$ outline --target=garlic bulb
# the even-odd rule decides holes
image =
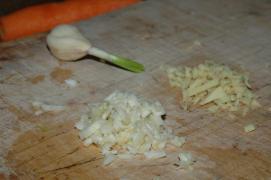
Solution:
[[[51,51],[58,59],[66,61],[72,61],[77,60],[87,55],[89,50],[91,46],[91,44],[88,39],[85,38],[79,31],[76,27],[69,25],[60,25],[55,28],[48,34],[47,38],[47,42],[48,46]]]
[[[47,39],[47,43],[50,50],[55,57],[61,60],[66,61],[73,61],[78,60],[89,54],[100,58],[108,61],[114,64],[130,71],[138,73],[144,71],[144,66],[136,61],[126,58],[114,55],[100,49],[92,46],[88,39],[85,38],[75,26],[69,25],[61,25],[56,27],[48,34]]]

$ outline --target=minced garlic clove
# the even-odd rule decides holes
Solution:
[[[183,109],[188,110],[191,106],[195,106],[199,105],[202,106],[208,104],[207,108],[212,112],[223,111],[232,111],[239,112],[245,115],[252,109],[260,108],[260,105],[255,96],[251,91],[247,76],[232,70],[227,66],[211,63],[205,63],[192,68],[188,67],[169,67],[167,70],[168,77],[171,85],[177,87],[179,87],[182,93],[181,106],[182,104]]]
[[[166,126],[162,116],[166,112],[160,103],[156,101],[149,101],[139,96],[137,96],[131,93],[115,91],[110,95],[101,103],[90,108],[90,111],[85,114],[81,117],[80,121],[75,124],[75,126],[79,131],[79,136],[85,145],[95,144],[102,148],[102,153],[106,158],[104,164],[110,164],[115,157],[111,154],[117,155],[116,157],[121,154],[133,155],[138,154],[144,154],[146,158],[159,158],[167,156],[164,149],[168,143],[173,145],[179,147],[185,142],[184,138],[173,135],[172,130]]]

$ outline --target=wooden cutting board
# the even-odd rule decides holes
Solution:
[[[76,62],[59,62],[49,53],[45,43],[45,35],[41,35],[19,41],[0,44],[0,51],[0,174],[0,179],[4,177],[4,172],[11,172],[10,179],[31,179],[271,179],[271,173],[271,60],[271,22],[271,3],[267,1],[257,1],[249,0],[237,2],[233,0],[225,1],[207,0],[203,1],[197,0],[184,1],[172,0],[149,0],[123,10],[76,24],[79,29],[98,47],[111,52],[136,59],[145,65],[146,72],[139,74],[134,74],[103,63],[88,57]],[[140,156],[130,160],[117,160],[108,166],[102,166],[101,162],[103,158],[97,146],[84,147],[79,139],[77,130],[73,127],[75,123],[86,110],[87,104],[101,101],[114,90],[124,90],[143,95],[147,98],[159,100],[167,111],[167,124],[172,127],[177,135],[187,136],[187,142],[182,148],[167,148],[168,156],[161,159],[147,160]],[[237,68],[241,68],[250,73],[250,78],[253,90],[259,97],[262,107],[244,117],[231,118],[227,113],[213,115],[204,110],[194,110],[186,112],[179,108],[179,92],[175,89],[170,88],[165,73],[159,68],[163,65],[196,65],[206,60],[210,60]],[[36,116],[31,106],[32,101],[36,101],[65,106],[65,110],[57,113],[46,113]],[[174,164],[178,161],[177,154],[184,151],[191,152],[196,161],[190,169],[178,167]],[[73,79],[79,82],[78,87],[70,88],[64,83],[65,79]],[[257,129],[249,133],[243,132],[243,127],[250,123],[256,124]]]

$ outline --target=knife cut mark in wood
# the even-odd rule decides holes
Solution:
[[[34,146],[39,145],[39,144],[44,142],[44,141],[48,140],[57,136],[59,136],[68,132],[71,130],[72,130],[73,125],[74,124],[69,122],[64,126],[60,124],[54,129],[50,129],[49,131],[45,132],[40,132],[38,133],[34,130],[22,135],[20,138],[21,142],[22,141],[27,143],[22,143],[14,144],[13,147],[12,153],[19,153],[31,148]],[[51,127],[53,125],[49,123],[50,124],[45,124],[49,127]]]
[[[66,122],[68,123],[56,124],[48,124],[49,131],[45,132],[38,130],[33,130],[28,132],[20,137],[12,147],[7,157],[8,165],[13,168],[16,173],[23,179],[27,179],[26,173],[27,174],[37,178],[42,176],[47,177],[52,176],[55,174],[64,173],[72,173],[74,168],[78,169],[85,168],[85,166],[94,166],[100,169],[100,171],[105,171],[101,165],[101,161],[102,157],[100,152],[98,148],[94,146],[87,147],[83,146],[81,141],[78,136],[78,133],[73,127],[74,122]],[[93,170],[89,170],[88,174],[97,173]],[[26,142],[27,146],[24,146]]]
[[[77,162],[73,164],[67,166],[61,167],[47,171],[41,172],[38,173],[49,173],[62,170],[66,169],[70,169],[74,167],[84,165],[88,163],[94,162],[95,161],[103,159],[101,158],[92,158],[92,159],[81,162]]]

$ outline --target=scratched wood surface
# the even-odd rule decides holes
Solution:
[[[111,52],[136,59],[146,66],[146,73],[135,74],[121,70],[86,57],[82,61],[65,63],[57,61],[48,51],[45,42],[45,34],[13,42],[0,44],[0,178],[23,179],[162,179],[271,179],[271,50],[271,2],[267,0],[220,1],[214,0],[179,0],[149,0],[119,11],[87,21],[80,22],[75,25],[97,46]],[[78,131],[72,127],[82,113],[86,112],[86,104],[99,102],[116,89],[125,90],[143,95],[147,98],[159,100],[167,111],[167,124],[173,128],[176,134],[187,137],[187,143],[179,149],[167,148],[168,156],[162,159],[148,160],[138,156],[131,160],[117,160],[109,166],[101,166],[102,156],[98,148],[94,146],[84,147],[78,138]],[[179,108],[178,96],[179,92],[175,89],[170,88],[165,75],[160,69],[160,65],[195,65],[205,60],[211,60],[234,67],[241,68],[250,73],[250,78],[253,90],[259,97],[262,107],[244,117],[229,118],[228,114],[210,114],[204,110],[194,110],[190,112],[185,112]],[[66,110],[56,113],[44,113],[36,117],[30,103],[34,101],[38,101],[65,106]],[[196,161],[192,169],[186,169],[175,166],[177,154],[184,151],[191,152]],[[80,84],[74,88],[70,88],[65,85],[64,80],[69,78],[77,80]],[[256,130],[250,133],[243,133],[243,127],[249,123],[253,123],[257,126]]]

